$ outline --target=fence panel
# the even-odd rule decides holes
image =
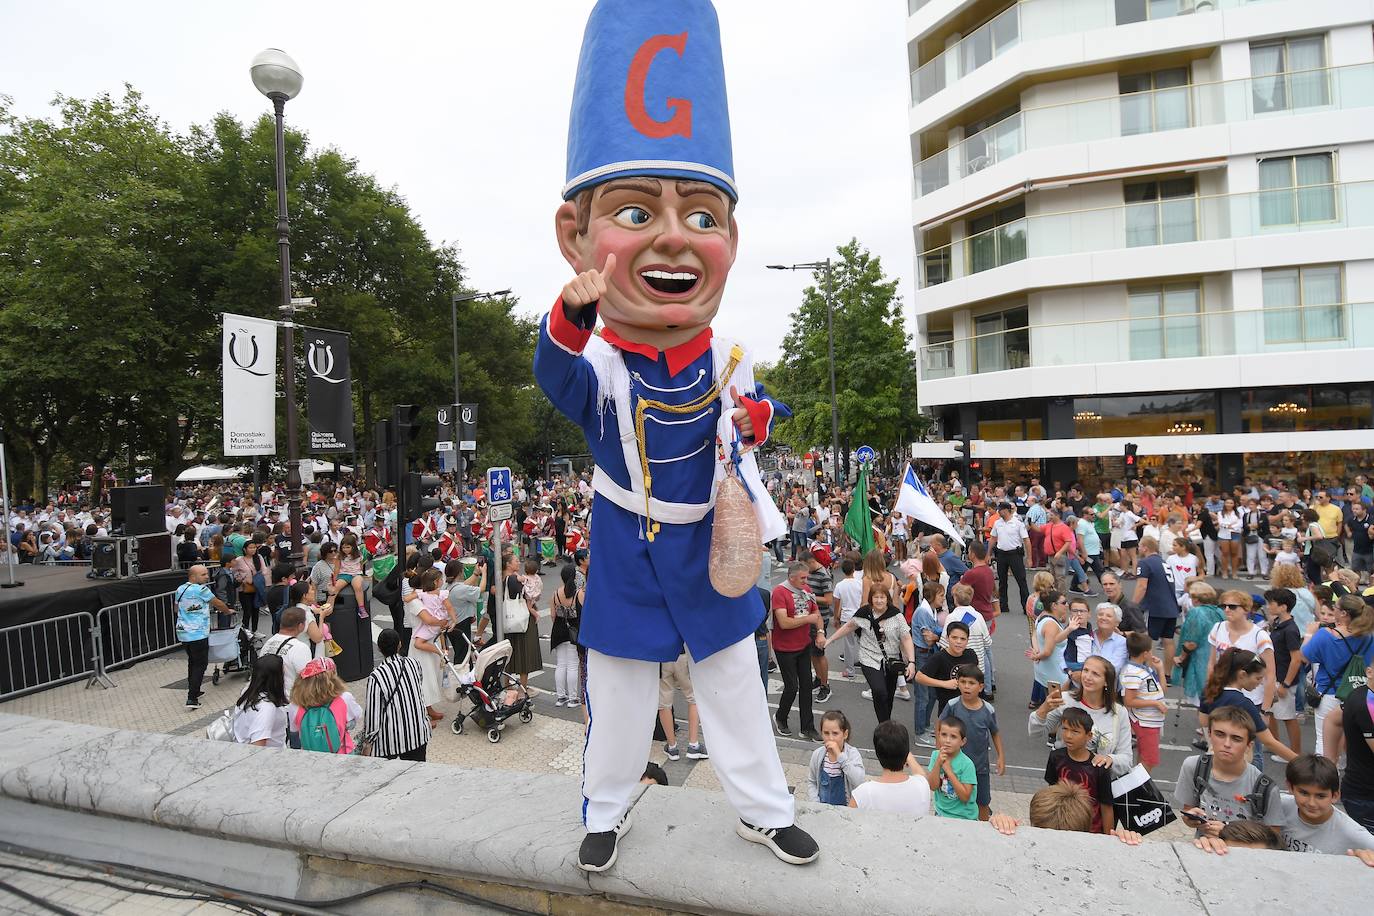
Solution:
[[[0,657],[5,661],[0,673],[0,701],[82,679],[108,686],[103,676],[98,638],[95,632],[95,621],[89,613],[82,612],[0,629]]]
[[[176,605],[174,591],[102,608],[97,615],[101,644],[102,671],[108,671],[169,652],[179,647],[175,632]]]

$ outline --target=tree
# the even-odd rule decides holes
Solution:
[[[864,443],[888,453],[908,441],[928,424],[918,413],[916,360],[906,328],[896,281],[885,278],[879,260],[853,240],[838,248],[831,272],[836,388],[842,454]],[[792,419],[781,424],[776,436],[799,451],[831,440],[827,307],[824,291],[819,285],[806,288],[800,307],[792,314],[779,361],[761,372],[770,390],[793,411]]]

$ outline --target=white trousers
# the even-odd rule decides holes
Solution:
[[[1261,540],[1259,543],[1244,543],[1247,573],[1254,576],[1258,570],[1259,575],[1267,576],[1270,568],[1270,559],[1264,548],[1265,544]]]
[[[779,760],[768,711],[753,634],[699,662],[690,661],[690,673],[704,732],[709,732],[711,761],[729,802],[746,822],[762,828],[781,828],[794,824],[794,804]],[[589,833],[611,830],[625,813],[649,758],[658,703],[659,663],[613,657],[593,650],[588,652],[587,701],[590,720],[584,752],[583,821]]]
[[[1316,735],[1314,753],[1320,756],[1324,754],[1325,744],[1323,732],[1324,723],[1330,712],[1340,707],[1340,701],[1333,695],[1323,695],[1314,713]],[[1296,689],[1303,689],[1300,683]]]
[[[576,644],[570,642],[564,642],[554,649],[555,671],[555,691],[558,699],[577,699],[579,695],[579,663]]]

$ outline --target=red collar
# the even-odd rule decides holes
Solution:
[[[633,352],[655,361],[659,358],[660,354],[665,357],[670,374],[675,375],[688,366],[709,349],[712,338],[712,330],[709,326],[689,341],[662,351],[649,344],[639,343],[625,340],[608,327],[603,326],[601,335],[604,341],[624,351]]]

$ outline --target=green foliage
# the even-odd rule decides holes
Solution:
[[[220,315],[225,312],[275,318],[280,297],[276,223],[274,122],[270,114],[247,126],[224,113],[178,137],[150,112],[132,87],[121,98],[57,99],[54,119],[18,119],[0,96],[0,420],[34,460],[33,491],[44,492],[50,469],[71,480],[81,463],[150,462],[163,481],[195,462],[221,460]],[[293,295],[315,297],[321,306],[298,321],[350,332],[360,458],[369,459],[372,426],[398,402],[438,406],[452,399],[450,296],[464,288],[464,271],[456,248],[432,245],[399,192],[378,182],[337,149],[311,150],[304,133],[286,131]],[[536,323],[514,315],[515,299],[459,304],[458,322],[463,399],[480,404],[479,458],[500,456],[518,466],[540,457],[547,430],[537,427],[531,364]],[[427,429],[416,443],[417,456],[432,448],[433,410],[425,410]],[[304,400],[304,375],[298,371],[298,399]]]
[[[879,260],[853,240],[837,249],[831,272],[836,389],[841,445],[869,444],[882,453],[908,443],[926,424],[917,409],[915,356],[906,330],[896,281],[885,278]],[[778,363],[756,367],[756,374],[793,412],[793,417],[779,426],[776,436],[799,451],[818,444],[828,450],[831,428],[827,315],[823,270],[817,272],[818,285],[806,288],[800,307],[793,314]]]

